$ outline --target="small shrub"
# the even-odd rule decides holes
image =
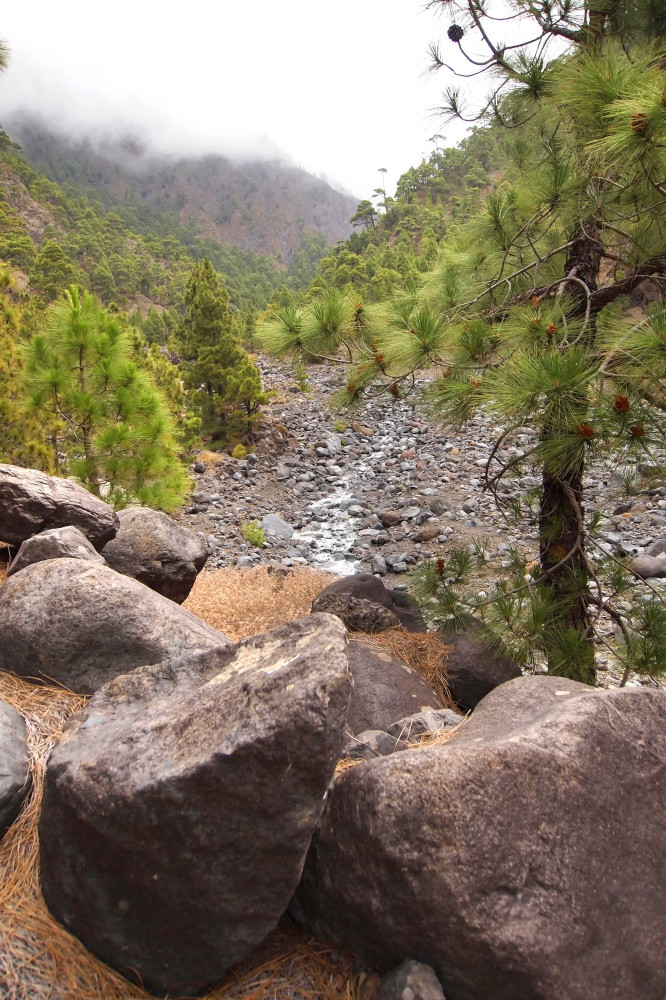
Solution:
[[[266,540],[264,531],[259,521],[255,519],[251,522],[242,524],[241,531],[244,539],[248,544],[261,549],[264,545]]]
[[[245,459],[247,454],[247,449],[242,443],[238,443],[234,448],[232,452],[232,456],[234,459],[241,460]]]
[[[333,429],[337,434],[342,434],[348,429],[348,425],[345,421],[341,420],[336,420],[333,425]]]
[[[303,363],[299,361],[295,367],[295,380],[300,390],[305,393],[309,392],[310,388],[307,369]]]

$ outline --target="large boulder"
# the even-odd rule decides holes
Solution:
[[[355,639],[349,643],[348,653],[354,688],[346,726],[347,732],[352,736],[369,729],[385,730],[399,719],[429,708],[436,709],[442,708],[442,701],[423,677],[388,651]]]
[[[79,529],[73,526],[65,526],[59,528],[49,529],[33,536],[22,542],[17,554],[9,566],[7,572],[8,577],[36,562],[58,558],[70,558],[87,560],[105,566],[105,561],[86,537]]]
[[[0,668],[30,678],[63,685],[81,694],[89,694],[111,679],[142,665],[154,663],[195,650],[228,645],[230,640],[191,613],[139,583],[108,568],[78,559],[62,558],[34,563],[8,579],[0,590],[0,619],[3,629],[0,651]]]
[[[109,565],[118,572],[134,578],[167,598],[180,604],[187,598],[198,574],[206,563],[208,552],[205,540],[163,513],[144,507],[133,507],[118,512],[120,525],[117,535],[103,548],[103,555]]]
[[[16,816],[31,784],[30,759],[27,745],[25,721],[15,708],[0,698],[0,840]]]
[[[313,616],[231,646],[136,670],[101,689],[71,724],[49,759],[40,828],[42,887],[50,911],[94,953],[119,970],[133,970],[150,990],[179,997],[194,995],[219,981],[228,969],[254,949],[278,923],[298,882],[310,840],[322,812],[326,791],[339,756],[351,687],[344,627],[332,616]]]
[[[368,609],[359,603],[367,602],[389,610],[395,617],[397,625],[410,632],[426,632],[426,627],[423,618],[413,599],[404,593],[387,589],[380,580],[371,574],[359,573],[334,581],[319,594],[312,605],[312,612],[328,612],[331,606],[346,607],[347,611],[343,619],[350,630],[355,630],[354,610],[355,602],[359,602],[358,610],[366,614]],[[373,631],[379,631],[393,626],[389,624],[382,624]],[[387,616],[381,617],[378,611],[378,622],[389,621]],[[337,599],[342,595],[346,596],[344,606]]]
[[[448,743],[360,763],[337,778],[306,863],[303,880],[292,904],[292,914],[311,932],[357,953],[384,970],[414,956],[434,968],[450,1000],[663,1000],[666,993],[666,929],[662,915],[666,890],[664,802],[666,798],[666,694],[646,689],[598,691],[558,677],[515,679],[488,695]]]
[[[0,539],[14,546],[18,546],[26,539],[47,529],[71,525],[79,528],[98,551],[117,533],[119,521],[116,514],[110,506],[73,481],[48,475],[39,471],[0,463]]]
[[[501,684],[521,676],[521,670],[502,648],[493,643],[480,627],[472,625],[468,630],[456,632],[448,632],[445,638],[449,648],[446,661],[446,681],[452,700],[465,711],[472,710],[488,693]]]

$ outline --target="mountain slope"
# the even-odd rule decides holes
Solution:
[[[351,231],[349,221],[358,200],[333,189],[330,185],[299,168],[276,162],[235,163],[221,156],[172,159],[152,154],[135,139],[110,139],[95,147],[89,140],[76,140],[55,134],[45,124],[32,119],[4,122],[10,134],[19,142],[32,165],[54,181],[100,199],[107,210],[112,209],[138,231],[155,231],[156,215],[191,230],[199,236],[256,253],[264,253],[286,264],[305,233],[323,233],[328,244],[347,237]]]

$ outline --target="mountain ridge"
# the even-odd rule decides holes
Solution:
[[[153,227],[155,214],[165,215],[203,238],[251,252],[266,254],[285,265],[306,233],[323,233],[329,245],[347,238],[353,230],[349,221],[359,199],[336,190],[327,182],[300,168],[275,160],[236,162],[216,153],[189,157],[175,157],[157,154],[144,145],[139,137],[118,135],[96,144],[89,139],[76,139],[59,134],[45,122],[23,115],[3,121],[6,129],[19,144],[33,166],[55,182],[99,199],[106,210],[113,210],[133,226]]]

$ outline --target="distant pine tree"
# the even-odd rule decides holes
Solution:
[[[242,347],[227,293],[209,260],[206,258],[195,266],[188,282],[185,297],[185,315],[175,338],[176,347],[181,357],[183,381],[202,420],[202,433],[216,442],[224,444],[248,435],[257,419],[260,406],[267,398],[262,391],[260,374]]]

